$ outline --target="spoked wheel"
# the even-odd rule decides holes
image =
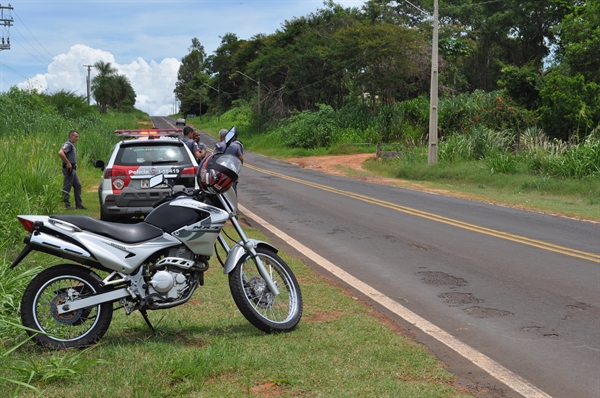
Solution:
[[[63,264],[46,269],[35,277],[26,288],[21,303],[21,317],[23,325],[31,329],[40,331],[47,334],[40,334],[28,330],[27,332],[38,345],[54,349],[62,349],[88,346],[97,342],[106,332],[112,319],[113,303],[105,303],[61,314],[57,310],[57,306],[67,302],[85,298],[103,292],[100,277],[90,270],[80,266]]]
[[[247,254],[242,257],[234,269],[229,274],[229,281],[230,289],[236,305],[249,322],[259,329],[268,333],[289,331],[295,328],[301,319],[303,307],[301,292],[297,280],[287,264],[271,250],[259,247],[255,250],[278,289],[280,294],[276,296],[269,290],[264,280],[260,274],[253,259]]]

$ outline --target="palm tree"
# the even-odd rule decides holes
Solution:
[[[120,108],[122,104],[128,106],[125,108],[133,107],[136,99],[136,95],[128,78],[124,75],[117,74],[117,69],[113,68],[110,63],[99,61],[93,65],[99,71],[92,81],[92,92],[101,113],[106,113],[107,106]]]
[[[135,98],[136,96],[134,91],[129,80],[126,76],[122,75],[117,75],[113,77],[114,81],[114,96],[113,98],[114,102],[110,105],[116,105],[120,108],[121,103],[127,101],[128,104],[132,106],[135,104]]]
[[[117,74],[117,69],[113,68],[110,62],[98,61],[92,66],[99,72],[92,80],[92,93],[100,110],[101,113],[106,113],[106,106],[111,103],[115,89],[115,79],[112,78]]]

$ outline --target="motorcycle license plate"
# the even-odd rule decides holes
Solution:
[[[150,187],[150,180],[148,179],[144,179],[140,180],[140,188],[145,189],[151,188]],[[168,187],[167,183],[163,183],[153,187],[156,188],[166,188]]]

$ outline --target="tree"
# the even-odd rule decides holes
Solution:
[[[496,90],[503,66],[511,65],[521,67],[531,64],[537,71],[542,71],[544,59],[550,54],[550,49],[558,41],[554,28],[569,11],[569,7],[579,0],[505,0],[500,2],[466,2],[452,7],[450,1],[443,1],[440,6],[441,22],[447,26],[451,23],[461,27],[461,38],[469,40],[476,45],[474,50],[469,52],[462,72],[469,84],[468,89]]]
[[[115,106],[118,110],[126,112],[128,111],[132,111],[136,101],[136,95],[130,82],[128,78],[124,75],[116,75],[111,78],[115,80],[113,97],[111,100],[111,106]]]
[[[92,66],[99,72],[92,80],[91,86],[92,94],[99,108],[101,113],[106,113],[106,108],[112,97],[114,90],[114,80],[110,78],[115,75],[117,71],[116,69],[112,67],[110,62],[98,61]]]
[[[506,93],[510,97],[520,105],[530,110],[536,110],[540,105],[540,91],[543,86],[543,78],[540,72],[536,69],[534,65],[530,64],[520,67],[511,65],[507,66],[502,69],[502,76],[498,83],[499,85]]]
[[[586,82],[583,75],[567,76],[557,70],[548,75],[544,89],[540,93],[542,104],[540,111],[540,120],[542,127],[549,137],[567,140],[576,135],[581,138],[590,133],[592,129],[600,126],[600,85],[593,82]]]
[[[184,114],[189,113],[197,113],[199,109],[199,104],[200,100],[198,92],[204,92],[205,87],[202,84],[208,81],[208,75],[205,71],[206,65],[206,53],[203,46],[197,38],[192,38],[192,45],[188,48],[189,53],[182,58],[178,73],[174,91],[176,97],[181,103],[181,109]]]
[[[206,65],[207,71],[211,77],[209,84],[213,88],[208,90],[208,95],[212,102],[222,111],[231,107],[232,101],[239,98],[239,89],[234,80],[241,78],[236,76],[236,70],[240,69],[236,63],[236,55],[245,41],[241,40],[233,33],[227,33],[221,37],[221,42],[215,53],[207,58]]]
[[[331,53],[339,65],[345,62],[345,67],[349,74],[349,83],[355,88],[353,92],[357,95],[363,92],[370,93],[372,100],[377,96],[384,102],[407,99],[418,96],[420,83],[429,82],[429,69],[425,66],[429,63],[427,56],[429,49],[416,30],[385,23],[377,24],[358,24],[339,30],[336,34],[330,48]]]
[[[583,1],[582,5],[574,8],[572,13],[566,16],[556,31],[560,38],[558,53],[558,58],[567,64],[573,73],[581,73],[588,82],[600,83],[600,2],[596,1]]]
[[[119,109],[124,102],[126,105],[126,110],[131,110],[136,100],[136,95],[134,90],[126,76],[117,74],[117,69],[113,68],[110,62],[99,61],[94,64],[94,67],[99,73],[93,78],[91,87],[93,96],[101,113],[106,113],[108,105]]]

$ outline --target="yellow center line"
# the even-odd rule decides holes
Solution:
[[[299,179],[282,174],[273,172],[246,164],[244,166],[261,173],[267,174],[284,179],[323,190],[377,205],[408,214],[457,227],[479,233],[515,242],[562,254],[569,256],[600,263],[600,254],[591,253],[565,247],[546,242],[488,228],[449,218],[408,207],[354,193]]]

